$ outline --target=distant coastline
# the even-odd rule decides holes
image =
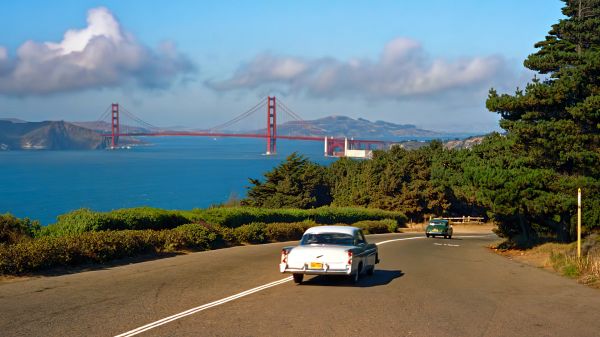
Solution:
[[[470,138],[479,139],[473,135],[444,133],[421,129],[412,124],[396,124],[383,121],[372,122],[362,118],[356,119],[344,116],[330,116],[324,118],[302,122],[296,121],[283,123],[278,128],[278,134],[290,136],[344,137],[360,139],[369,139],[395,141],[402,144],[406,149],[413,149],[425,145],[427,140],[439,139],[447,142],[447,148],[471,147],[473,141],[463,141]],[[78,122],[56,121],[30,122],[12,118],[0,119],[0,151],[29,150],[93,150],[104,149],[110,146],[107,137],[102,135],[110,133],[111,125],[105,122]],[[120,144],[124,146],[139,145],[145,143],[133,137],[121,137]],[[153,131],[142,128],[128,126],[129,132],[146,133]],[[243,133],[265,133],[261,130],[251,130]]]

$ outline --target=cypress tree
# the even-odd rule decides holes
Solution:
[[[577,187],[582,187],[585,195],[584,222],[588,231],[600,227],[600,21],[600,0],[562,0],[566,3],[562,11],[564,17],[554,24],[545,39],[535,44],[537,50],[523,62],[526,67],[539,73],[523,90],[517,89],[514,95],[499,94],[492,88],[486,103],[488,110],[501,114],[500,126],[507,131],[506,138],[512,142],[511,152],[524,165],[506,177],[505,189],[512,188],[512,199],[498,197],[508,192],[501,188],[490,194],[490,200],[494,200],[497,218],[511,219],[512,223],[501,223],[500,229],[509,235],[519,233],[529,238],[531,230],[537,234],[551,232],[561,239],[568,240],[574,233],[576,203],[575,198]],[[513,222],[516,214],[519,224]],[[503,207],[510,204],[514,207]]]

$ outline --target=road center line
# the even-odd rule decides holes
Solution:
[[[411,240],[418,239],[422,239],[426,237],[418,236],[420,237],[416,237],[402,238],[388,240],[376,243],[378,246],[386,243],[398,241]]]
[[[118,335],[114,337],[120,337],[133,336],[145,331],[152,329],[167,323],[193,314],[234,300],[260,291],[272,287],[291,281],[292,277],[291,276],[286,278],[263,285],[228,297],[223,299],[199,306],[174,315],[162,319],[145,325],[140,327]]]
[[[260,291],[286,283],[292,280],[292,276],[286,278],[253,288],[231,296],[205,304],[159,320],[115,336],[116,337],[126,337],[133,336],[173,321],[196,313],[249,295]],[[392,242],[399,241],[419,239],[423,239],[426,237],[420,236],[414,237],[392,239],[376,243],[377,246]],[[463,236],[466,237],[484,237],[488,235],[484,235],[482,236]]]

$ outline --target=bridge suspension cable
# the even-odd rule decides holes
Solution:
[[[306,128],[304,129],[312,128],[308,124],[300,115],[296,113],[291,109],[284,103],[283,103],[281,99],[279,99],[278,102],[279,107],[287,114],[297,121],[300,122],[301,127]],[[318,129],[325,132],[328,131],[324,129],[317,126],[311,126],[314,128]]]
[[[256,105],[234,118],[226,122],[212,127],[207,130],[211,132],[215,131],[220,130],[221,130],[234,124],[248,117],[257,111],[262,107],[265,105],[265,101],[266,100],[262,99]]]
[[[162,129],[158,127],[143,120],[125,108],[121,106],[120,108],[125,114],[127,116],[136,122],[147,128],[151,130],[158,130]]]
[[[111,106],[110,104],[95,122],[99,124],[99,123],[104,122],[108,119],[109,112],[111,108]]]

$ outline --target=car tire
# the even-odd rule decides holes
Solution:
[[[297,274],[293,274],[293,279],[296,284],[301,284],[303,280],[303,276],[305,275],[301,274],[295,273]]]
[[[368,276],[372,276],[374,273],[375,267],[374,265],[372,266],[368,269],[366,273],[367,273]]]
[[[447,235],[444,235],[444,239],[447,239]]]
[[[429,238],[431,236],[428,234],[426,234],[426,237]]]
[[[448,239],[451,239],[452,237],[452,235],[450,235],[449,234]]]
[[[360,274],[362,267],[362,263],[360,264],[359,265],[357,270],[355,274],[350,275],[350,279],[353,284],[359,283],[358,282],[360,278]]]

